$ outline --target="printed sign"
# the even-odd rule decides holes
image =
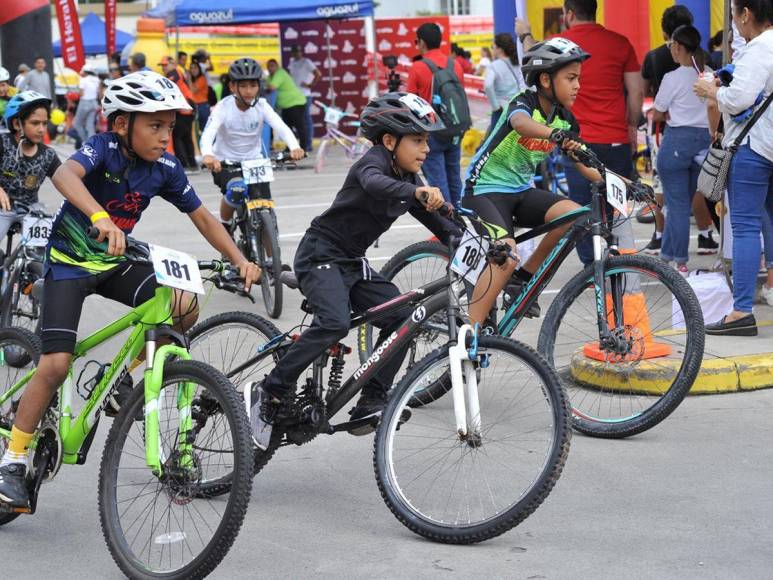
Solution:
[[[259,159],[244,161],[241,164],[244,181],[247,185],[262,183],[272,182],[274,178],[273,170],[271,160],[267,158],[259,158]]]
[[[24,245],[35,247],[46,247],[52,228],[52,218],[43,218],[31,216],[27,216],[22,220]]]
[[[204,294],[203,283],[197,261],[194,257],[186,253],[151,244],[149,246],[157,282],[163,285],[193,293]]]
[[[463,237],[451,263],[451,269],[469,282],[474,285],[487,263],[486,254],[490,243],[477,234],[466,229]]]
[[[628,217],[629,211],[626,195],[627,190],[627,186],[622,177],[608,170],[606,172],[606,178],[607,200],[613,208],[619,211],[623,217]]]

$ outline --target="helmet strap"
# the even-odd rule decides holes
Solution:
[[[129,160],[129,164],[126,169],[124,176],[126,179],[129,169],[135,165],[137,158],[136,154],[132,147],[132,140],[135,117],[135,112],[130,112],[129,115],[127,127],[127,136],[124,138],[116,134],[122,146],[126,149]]]
[[[551,124],[557,115],[561,106],[555,95],[554,77],[554,73],[549,73],[550,85],[550,94],[547,94],[539,82],[538,83],[538,91],[547,99],[551,102],[551,109],[547,117],[546,122],[547,126]]]
[[[238,81],[234,84],[236,84],[235,96],[245,107],[250,108],[254,107],[258,101],[258,95],[252,101],[252,103],[248,103],[242,96],[239,88]]]

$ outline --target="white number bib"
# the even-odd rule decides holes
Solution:
[[[43,218],[31,216],[26,216],[23,220],[23,238],[27,246],[40,247],[46,246],[52,229],[52,218]]]
[[[274,180],[273,170],[271,160],[267,158],[254,159],[256,160],[243,161],[241,164],[244,181],[247,185],[271,182]]]
[[[607,170],[606,173],[606,178],[607,200],[612,207],[619,211],[623,217],[628,217],[629,211],[626,194],[627,190],[627,186],[624,180],[616,174]]]
[[[476,283],[479,276],[487,264],[486,255],[489,245],[488,241],[467,229],[454,256],[450,266],[452,270],[463,277],[472,284]]]
[[[204,294],[203,284],[197,261],[194,257],[188,254],[156,245],[150,243],[149,247],[156,277],[159,284],[198,294]]]

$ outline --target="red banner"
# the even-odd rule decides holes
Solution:
[[[83,45],[75,0],[55,0],[56,9],[60,33],[62,52],[62,56],[65,66],[76,71],[80,71],[84,64],[85,60]]]
[[[108,57],[116,51],[116,0],[105,0],[105,28],[106,50]]]

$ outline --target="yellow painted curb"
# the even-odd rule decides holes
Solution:
[[[600,390],[652,395],[661,395],[667,390],[681,365],[681,361],[656,359],[630,364],[605,363],[584,357],[581,349],[573,356],[570,368],[571,377],[579,383]],[[690,394],[712,394],[761,389],[773,387],[773,353],[748,355],[706,360],[702,364]]]

